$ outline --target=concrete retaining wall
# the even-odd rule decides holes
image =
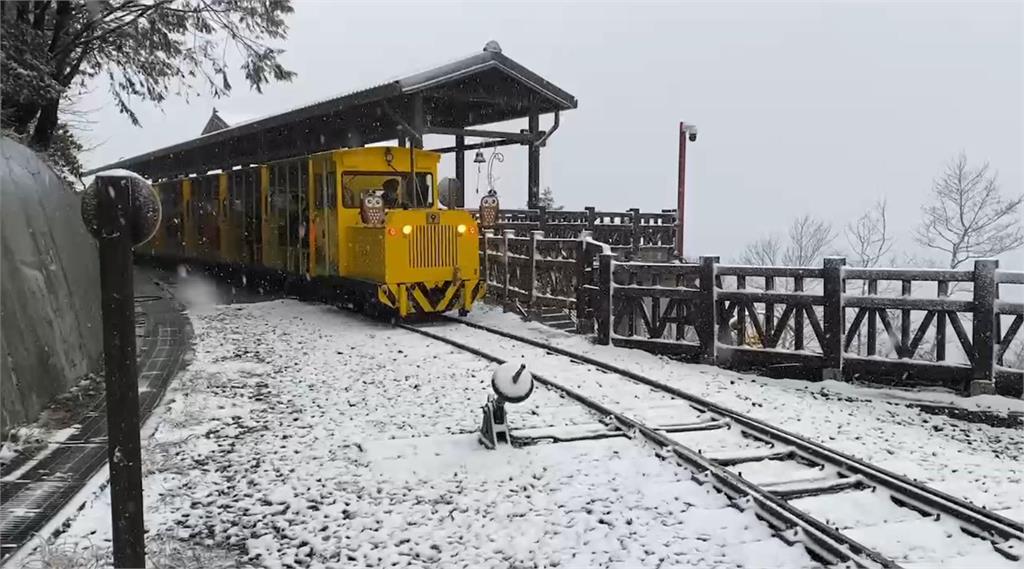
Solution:
[[[44,406],[88,373],[99,371],[102,360],[102,333],[97,246],[80,221],[80,196],[67,188],[56,174],[29,149],[7,138],[0,138],[0,396],[0,429],[5,433],[14,425],[33,421]]]

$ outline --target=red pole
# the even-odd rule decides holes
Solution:
[[[675,246],[676,254],[679,258],[683,258],[684,236],[685,187],[686,148],[688,135],[686,123],[680,121],[679,130],[678,180],[677,207],[677,222]]]

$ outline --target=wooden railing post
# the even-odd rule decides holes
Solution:
[[[998,340],[995,336],[995,311],[996,289],[995,272],[998,267],[998,259],[980,259],[975,261],[973,279],[973,300],[974,304],[973,325],[973,350],[975,354],[972,377],[969,388],[970,395],[989,394],[995,392],[995,351]]]
[[[537,295],[536,276],[537,278],[537,240],[544,237],[544,231],[530,231],[530,240],[528,246],[528,273],[529,287],[527,291],[527,309],[531,312],[538,309],[536,305]]]
[[[599,295],[597,305],[598,320],[597,343],[601,345],[609,345],[611,341],[614,311],[613,304],[614,285],[613,278],[613,272],[614,254],[608,253],[601,253],[599,260],[599,272],[598,277]]]
[[[503,311],[507,312],[511,310],[510,299],[510,270],[509,247],[509,238],[514,236],[514,229],[505,229],[503,233],[502,248],[502,252],[504,267],[502,301]]]
[[[945,361],[946,357],[946,344],[947,340],[946,336],[948,319],[947,313],[943,311],[937,311],[936,320],[935,342],[934,355],[937,362]],[[937,298],[942,299],[948,298],[949,294],[949,284],[946,280],[937,282]]]
[[[489,287],[490,283],[489,278],[489,267],[490,261],[489,240],[494,237],[493,230],[489,229],[485,229],[481,237],[482,241],[482,251],[483,253],[481,261],[481,278],[485,285]]]
[[[897,350],[897,355],[901,358],[912,359],[914,355],[910,350],[912,334],[911,310],[905,308],[901,313],[900,346]],[[909,299],[912,295],[912,281],[908,280],[903,280],[901,284],[901,296]]]
[[[546,229],[548,224],[548,214],[546,206],[539,206],[537,212],[538,210],[538,229],[541,231],[546,233]]]
[[[631,213],[632,228],[631,243],[632,248],[631,253],[633,259],[638,259],[641,245],[641,221],[639,208],[632,208],[628,211]]]
[[[717,362],[717,329],[718,325],[716,275],[716,265],[719,261],[719,256],[701,256],[699,279],[701,301],[697,304],[697,312],[695,320],[695,327],[700,344],[700,358],[702,363],[713,365]]]
[[[878,311],[874,309],[870,309],[867,318],[867,339],[866,355],[871,356],[876,355],[877,349],[877,341],[878,335],[877,331],[878,315]],[[870,279],[867,284],[867,296],[877,296],[878,288],[878,283],[877,279]]]
[[[592,330],[592,323],[588,313],[588,293],[586,287],[589,283],[587,277],[592,268],[592,261],[589,256],[587,241],[591,233],[585,230],[581,232],[577,242],[576,261],[576,301],[575,305],[576,319],[576,331],[581,334],[588,333]]]
[[[673,252],[671,257],[681,260],[684,259],[683,255],[675,250],[677,223],[677,211],[674,209],[662,209],[660,213],[670,215],[670,217],[663,217],[660,222],[663,225],[668,227],[667,235],[669,239],[667,245],[673,247]],[[666,245],[666,241],[659,240],[658,245]]]
[[[586,226],[587,230],[593,232],[595,227],[596,219],[596,211],[595,207],[591,206],[586,206],[585,210],[587,214],[587,219]]]
[[[823,296],[824,300],[823,315],[823,335],[821,347],[824,364],[821,374],[823,379],[841,380],[843,363],[843,342],[845,338],[845,314],[843,298],[844,290],[843,268],[846,263],[845,257],[825,257],[823,267]]]

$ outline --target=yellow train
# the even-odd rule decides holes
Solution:
[[[480,278],[477,222],[467,211],[445,208],[441,203],[436,175],[440,154],[401,147],[367,147],[331,151],[287,160],[154,184],[161,199],[163,219],[155,237],[137,252],[164,261],[193,263],[218,268],[233,268],[261,275],[277,275],[316,285],[317,289],[361,309],[390,311],[400,317],[458,310],[464,314],[485,294],[485,284]]]

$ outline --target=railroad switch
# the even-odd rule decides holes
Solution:
[[[494,393],[489,395],[487,402],[482,408],[483,414],[482,422],[478,438],[485,447],[494,450],[500,442],[511,445],[512,441],[508,426],[505,403],[518,403],[526,400],[532,393],[534,385],[532,376],[524,363],[506,362],[495,369],[491,383]]]
[[[493,394],[488,396],[488,402],[482,407],[483,413],[483,419],[479,435],[480,442],[488,449],[495,449],[499,442],[503,442],[511,445],[512,441],[508,430],[507,417],[503,401]]]

